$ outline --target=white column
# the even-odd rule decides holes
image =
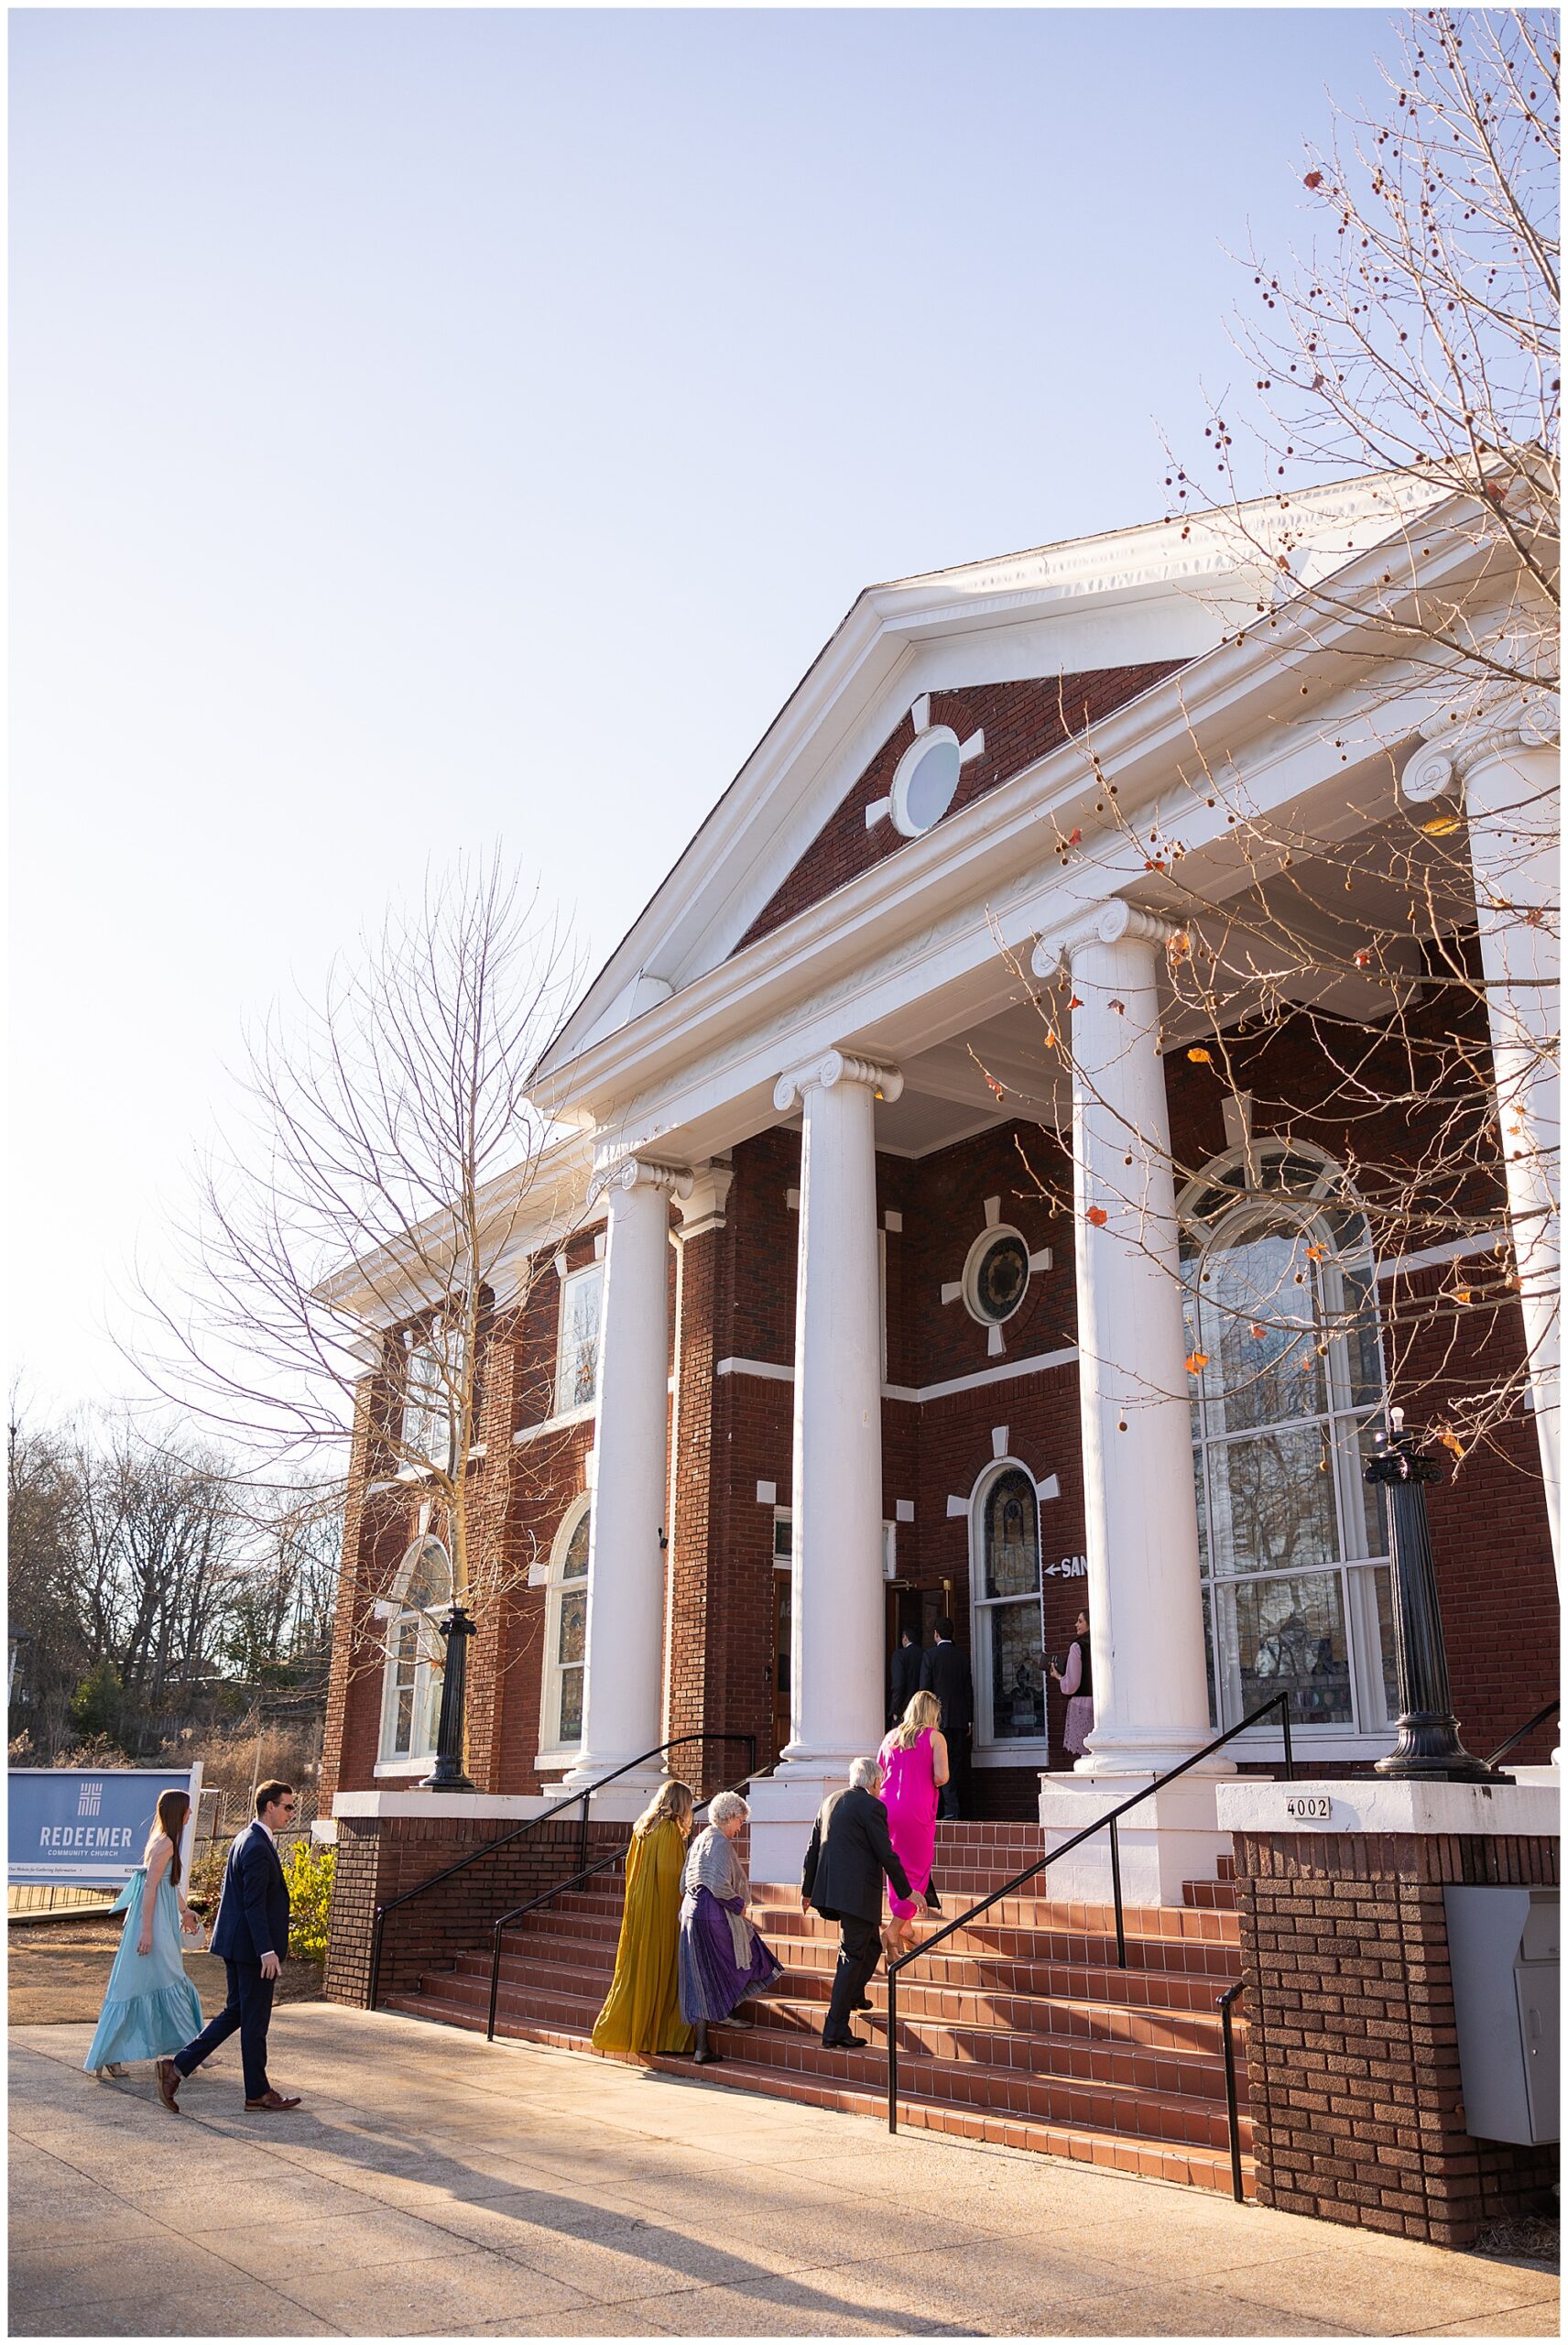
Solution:
[[[1404,794],[1420,804],[1462,788],[1468,829],[1483,970],[1493,1046],[1495,1084],[1531,1392],[1554,1557],[1560,1557],[1560,798],[1555,713],[1532,712],[1530,718],[1468,732],[1416,753],[1402,775]]]
[[[660,1742],[664,1565],[660,1543],[667,1511],[669,1194],[690,1186],[689,1175],[631,1159],[608,1179],[608,1228],[601,1314],[595,1489],[591,1528],[583,1735],[580,1757],[564,1780],[569,1789],[594,1781]],[[664,1772],[660,1761],[619,1781],[629,1791]]]
[[[898,1097],[903,1077],[834,1050],[809,1067],[779,1079],[774,1103],[782,1114],[799,1100],[803,1107],[794,1390],[791,1733],[780,1772],[841,1776],[853,1756],[875,1751],[883,1727],[884,1600],[882,1572],[881,1358],[874,1126],[875,1096]]]
[[[1117,900],[1072,935],[1042,943],[1033,958],[1036,974],[1052,977],[1065,957],[1072,977],[1073,1113],[1080,1401],[1095,1724],[1080,1772],[1096,1776],[1159,1772],[1183,1761],[1210,1738],[1181,1284],[1164,1074],[1159,1052],[1158,976],[1170,926]]]

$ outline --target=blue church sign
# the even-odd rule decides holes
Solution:
[[[141,1861],[160,1794],[169,1788],[189,1791],[192,1808],[182,1853],[188,1864],[199,1801],[201,1770],[200,1764],[185,1769],[108,1770],[9,1769],[8,1825],[8,1878],[13,1884],[123,1885]]]

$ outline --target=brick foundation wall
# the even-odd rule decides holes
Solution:
[[[480,1848],[495,1844],[497,1852],[387,1917],[377,1999],[412,1985],[420,1972],[452,1961],[459,1951],[483,1945],[499,1916],[578,1871],[579,1828],[574,1816],[539,1826],[506,1844],[495,1821],[457,1816],[340,1818],[324,1993],[331,2001],[368,2008],[376,1909]],[[629,1826],[593,1824],[589,1832],[589,1861],[627,1843]]]
[[[1479,2141],[1465,2132],[1443,1898],[1446,1882],[1552,1883],[1558,1880],[1557,1843],[1548,1839],[1446,1836],[1236,1834],[1235,1840],[1249,2100],[1259,2202],[1290,2211],[1458,2247],[1470,2244],[1486,2221],[1539,2207],[1558,2176],[1558,2150]]]

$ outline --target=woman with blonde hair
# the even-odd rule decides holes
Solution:
[[[781,1974],[780,1966],[747,1916],[750,1881],[735,1843],[749,1818],[748,1804],[736,1793],[725,1790],[710,1802],[708,1826],[694,1842],[686,1863],[681,1915],[680,1975],[681,2011],[695,2027],[697,2063],[715,2062],[721,2056],[709,2045],[708,2027],[722,2022],[746,2028],[752,2022],[734,2016],[744,1999],[772,1985]]]
[[[180,1847],[191,1807],[188,1792],[170,1788],[160,1794],[144,1857],[114,1907],[126,1915],[95,2033],[83,2066],[100,2077],[124,2078],[128,2063],[171,2056],[202,2030],[200,1997],[183,1971],[180,1933],[200,1934],[201,1925],[183,1896]]]
[[[914,1946],[914,1917],[929,1895],[940,1789],[949,1780],[950,1765],[946,1740],[940,1730],[941,1703],[934,1691],[919,1690],[909,1700],[900,1722],[885,1737],[877,1758],[884,1778],[881,1797],[888,1812],[889,1838],[909,1881],[910,1897],[899,1898],[889,1883],[888,1895],[893,1919],[882,1928],[883,1949],[889,1961]]]
[[[695,2039],[680,2011],[678,1956],[682,1872],[693,1819],[693,1794],[686,1783],[670,1778],[635,1823],[627,1853],[623,1915],[611,1988],[592,2031],[595,2048],[638,2055],[689,2053]]]

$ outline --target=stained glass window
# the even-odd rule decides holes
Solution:
[[[975,1606],[977,1645],[975,1678],[980,1700],[982,1741],[1042,1740],[1046,1734],[1044,1656],[1038,1504],[1033,1479],[1018,1467],[1007,1467],[985,1488],[979,1505],[979,1588]]]

